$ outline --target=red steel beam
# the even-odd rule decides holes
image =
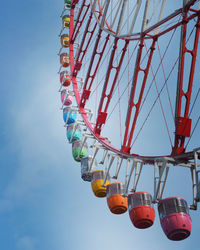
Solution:
[[[71,4],[71,8],[74,9],[76,4],[80,1],[78,0],[72,0]]]
[[[127,48],[129,41],[127,40],[126,39],[124,47],[122,50],[121,56],[119,61],[118,66],[113,66],[113,64],[115,57],[117,46],[118,40],[120,39],[116,38],[115,39],[113,49],[110,58],[109,65],[107,71],[103,89],[102,92],[101,98],[100,100],[98,114],[95,129],[95,133],[100,134],[102,125],[105,124],[107,115],[107,110],[113,94],[114,89],[116,85],[117,80],[120,70]],[[109,80],[112,70],[115,70],[115,74],[114,77],[109,93],[106,94],[108,87]],[[105,105],[105,106],[103,110],[102,110],[104,103]]]
[[[151,44],[149,56],[146,68],[144,69],[141,68],[141,61],[142,53],[144,45],[144,37],[142,37],[140,42],[137,59],[134,75],[130,98],[129,103],[129,107],[127,115],[126,123],[126,127],[124,137],[123,144],[121,150],[124,152],[130,153],[131,145],[132,140],[135,127],[139,112],[142,99],[144,91],[146,84],[147,78],[153,55],[155,48],[155,44],[157,40],[155,36]],[[136,87],[138,83],[138,78],[139,72],[144,72],[144,74],[143,78],[139,95],[138,102],[136,103],[134,102],[135,96]],[[135,109],[135,113],[134,115],[132,125],[131,122],[131,118],[133,110],[134,107]]]
[[[176,119],[175,134],[174,145],[172,151],[172,155],[176,155],[181,154],[185,152],[185,145],[184,147],[186,137],[190,137],[191,127],[191,119],[189,119],[189,112],[191,96],[193,84],[194,75],[196,62],[196,58],[198,46],[200,31],[200,16],[199,14],[198,19],[196,25],[196,31],[195,35],[193,48],[192,50],[188,50],[186,46],[187,22],[188,24],[187,11],[184,16],[183,23],[182,47],[181,49],[180,60],[179,75],[177,87],[178,89],[177,93],[176,108],[176,114],[175,121]],[[188,52],[192,57],[191,62],[189,78],[187,85],[187,91],[185,92],[184,93],[183,86],[185,66],[185,56]],[[182,101],[184,97],[186,101],[185,104]],[[184,110],[184,115],[180,113],[183,113]]]
[[[84,33],[82,39],[77,56],[74,70],[73,74],[76,75],[77,75],[77,72],[81,69],[82,63],[83,60],[87,50],[92,38],[94,33],[97,26],[97,25],[96,21],[94,26],[91,31],[89,29],[91,22],[93,14],[91,10],[91,13],[88,20]],[[83,50],[83,46],[85,45],[85,47]],[[88,39],[85,37],[89,36]],[[85,44],[86,42],[86,46]]]
[[[80,106],[83,107],[84,107],[86,102],[89,98],[91,90],[90,90],[92,86],[95,76],[99,67],[101,61],[109,39],[110,35],[107,35],[106,39],[105,39],[103,47],[100,53],[97,50],[99,43],[101,39],[101,35],[102,31],[100,28],[99,30],[96,41],[94,47],[90,62],[89,64],[87,73],[83,88],[83,92],[81,98]],[[94,65],[96,56],[98,56],[98,61],[97,59],[96,65]],[[95,68],[94,72],[95,73],[91,74],[91,69],[94,68]],[[89,87],[88,85],[89,83]]]
[[[86,0],[83,0],[79,13],[77,17],[76,23],[74,27],[73,33],[71,37],[71,41],[73,42],[75,41],[81,27],[86,16],[90,6],[90,4],[85,4]],[[81,15],[83,14],[81,13],[84,13],[82,19],[80,20]]]

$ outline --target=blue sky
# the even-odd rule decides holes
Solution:
[[[0,19],[1,36],[0,43],[1,47],[0,74],[1,81],[0,88],[0,112],[1,116],[0,125],[0,132],[1,136],[0,149],[0,250],[93,250],[111,249],[120,250],[147,250],[165,250],[174,249],[178,250],[199,249],[199,211],[191,212],[193,227],[191,237],[182,242],[172,242],[167,239],[161,230],[157,213],[155,225],[151,228],[144,231],[138,230],[133,227],[127,214],[120,216],[112,215],[108,210],[105,199],[98,199],[93,196],[89,183],[84,183],[80,178],[80,165],[73,161],[71,154],[71,146],[66,143],[65,131],[63,124],[58,90],[59,80],[56,73],[59,66],[59,59],[57,55],[59,48],[59,40],[57,35],[61,27],[61,21],[59,17],[63,6],[62,0],[58,1],[52,0],[47,1],[31,0],[11,1],[1,2]],[[190,172],[186,172],[183,178],[187,178]]]

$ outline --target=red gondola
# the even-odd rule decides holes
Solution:
[[[62,86],[66,87],[70,85],[71,81],[71,78],[68,72],[69,71],[62,71],[60,74],[60,82],[62,85]]]
[[[155,218],[155,212],[153,207],[152,206],[152,195],[146,192],[137,192],[129,195],[128,196],[128,201],[129,215],[132,222],[135,227],[140,229],[144,229],[149,227],[153,225]]]
[[[160,220],[161,225],[163,230],[167,237],[171,240],[177,241],[182,240],[186,238],[190,235],[191,231],[191,219],[189,215],[189,210],[187,204],[187,202],[183,199],[179,197],[170,197],[159,201],[158,205],[158,209]]]

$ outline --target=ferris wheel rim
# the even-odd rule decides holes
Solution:
[[[72,80],[74,92],[77,103],[78,108],[81,115],[87,127],[96,140],[101,144],[107,149],[118,155],[121,157],[126,159],[131,158],[135,158],[140,159],[146,163],[151,163],[155,162],[156,159],[163,158],[168,158],[171,163],[184,162],[188,161],[192,159],[193,159],[194,151],[184,152],[184,153],[172,155],[172,154],[168,155],[154,156],[146,156],[135,154],[125,153],[111,145],[107,140],[107,139],[95,133],[94,128],[89,120],[89,119],[84,108],[85,107],[80,107],[80,94],[77,85],[76,75],[72,75]],[[71,72],[73,72],[74,68],[74,42],[70,43],[70,62]],[[71,8],[70,23],[70,38],[72,37],[74,24],[74,8]],[[174,13],[171,15],[177,15],[181,13],[182,9],[183,8],[179,9]],[[151,27],[144,32],[145,34],[151,30],[156,27],[156,25]],[[187,4],[192,4],[196,2],[198,0],[192,0]],[[124,37],[119,37],[119,39],[124,39]],[[137,35],[140,34],[139,32]]]
[[[184,12],[184,9],[186,9],[195,4],[195,2],[198,2],[198,0],[188,0],[188,2],[182,7],[176,10],[175,11],[153,25],[140,32],[136,32],[131,34],[121,35],[117,35],[116,32],[111,29],[106,19],[104,19],[104,23],[105,22],[108,29],[104,28],[101,24],[97,15],[93,7],[92,8],[91,8],[96,20],[96,21],[102,30],[106,32],[112,36],[124,39],[137,40],[139,40],[141,36],[141,35],[149,33],[150,31],[154,29],[167,20],[173,18],[171,17],[175,17]],[[91,6],[95,5],[93,4],[98,1],[100,16],[103,16],[103,13],[100,4],[99,0],[90,0],[90,2]]]

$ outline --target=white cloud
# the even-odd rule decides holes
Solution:
[[[18,156],[15,171],[9,180],[7,186],[2,193],[0,199],[0,212],[6,212],[13,209],[17,206],[21,207],[27,204],[37,203],[38,197],[42,197],[42,190],[50,186],[54,186],[59,178],[65,170],[66,160],[67,154],[72,161],[70,146],[67,145],[65,135],[65,128],[63,127],[62,112],[60,109],[60,96],[58,92],[58,78],[55,71],[54,78],[52,78],[51,69],[41,64],[35,67],[35,72],[31,72],[29,66],[28,62],[26,66],[20,71],[19,80],[24,81],[24,71],[29,77],[29,83],[30,87],[29,91],[23,90],[20,92],[15,92],[8,113],[12,122],[12,127],[10,134],[12,140],[11,144]],[[37,78],[34,77],[37,71]]]

